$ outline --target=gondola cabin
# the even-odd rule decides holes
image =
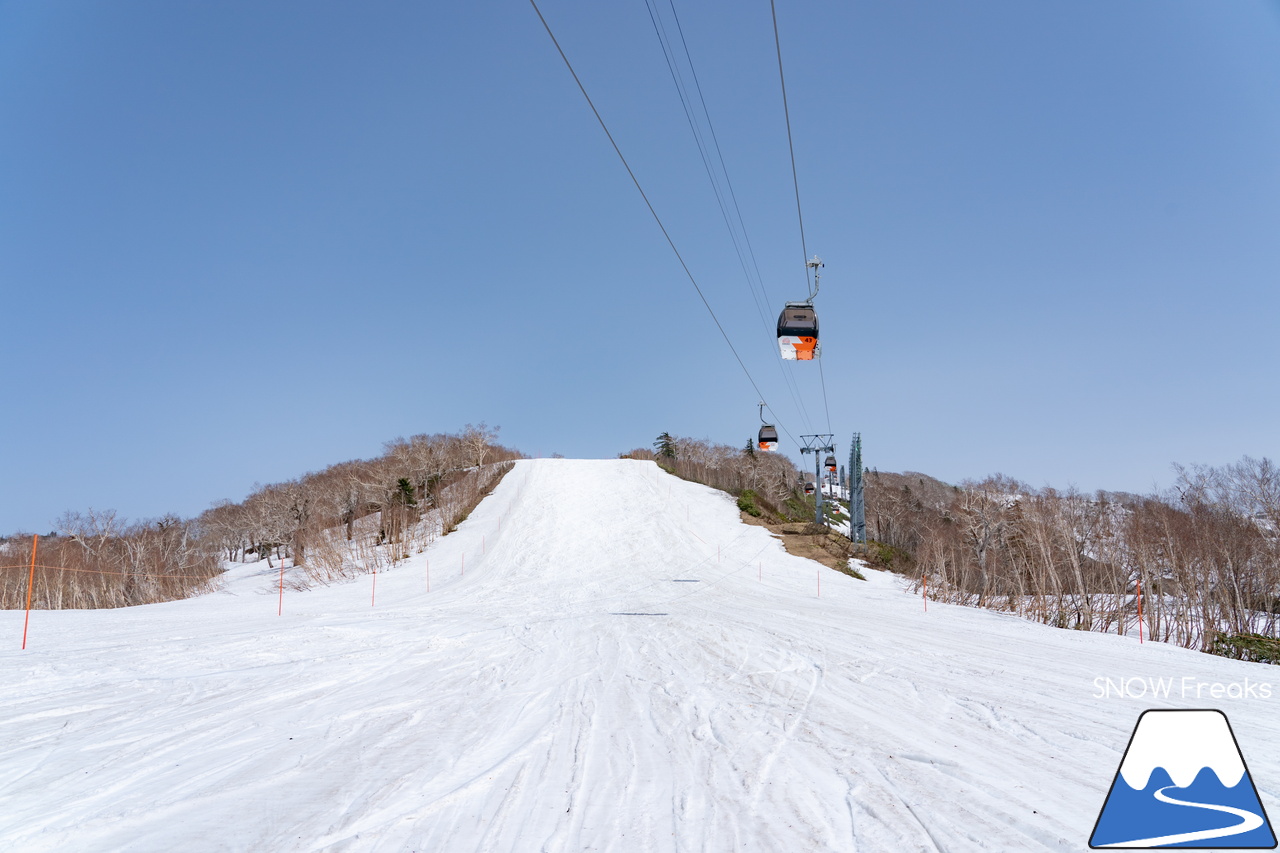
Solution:
[[[761,427],[758,433],[758,449],[765,451],[775,451],[778,444],[778,436],[776,428],[772,425],[765,424]]]
[[[837,471],[837,463],[834,456],[828,455],[824,461],[824,465],[828,471],[833,472]]]
[[[804,485],[804,493],[807,495],[811,495],[815,493],[815,488],[814,484],[810,482],[806,482]]]
[[[818,358],[820,354],[818,335],[818,320],[814,309],[810,303],[788,303],[779,316],[777,327],[777,336],[781,357],[785,360],[812,360]]]

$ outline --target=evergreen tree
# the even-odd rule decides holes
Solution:
[[[415,490],[409,479],[403,477],[398,479],[397,488],[395,495],[396,502],[406,506],[416,506]]]
[[[677,453],[676,439],[665,431],[658,436],[653,445],[657,451],[658,459],[664,459],[672,462],[676,459]]]

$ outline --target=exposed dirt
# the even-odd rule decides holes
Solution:
[[[789,523],[777,524],[740,512],[741,519],[746,523],[767,528],[781,540],[787,552],[793,555],[814,560],[828,567],[857,578],[864,579],[857,571],[849,566],[849,559],[855,555],[855,546],[849,540],[814,523]]]

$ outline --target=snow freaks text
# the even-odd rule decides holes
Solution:
[[[1273,687],[1268,683],[1255,682],[1248,678],[1235,682],[1210,682],[1187,676],[1181,678],[1140,676],[1114,678],[1099,676],[1093,680],[1093,699],[1117,698],[1134,699],[1169,698],[1180,699],[1271,699]]]

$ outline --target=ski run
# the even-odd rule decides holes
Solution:
[[[924,603],[892,576],[868,570],[865,583],[788,554],[765,528],[743,524],[731,496],[669,476],[649,461],[521,461],[458,529],[389,571],[374,576],[286,594],[278,617],[275,573],[261,563],[234,566],[219,591],[186,601],[106,611],[33,611],[27,651],[20,651],[23,612],[0,612],[0,848],[27,853],[42,851],[772,851],[1082,851],[1086,844],[1138,718],[1148,708],[1220,708],[1228,717],[1265,807],[1280,814],[1280,670],[1118,636],[1053,629],[995,612]]]

